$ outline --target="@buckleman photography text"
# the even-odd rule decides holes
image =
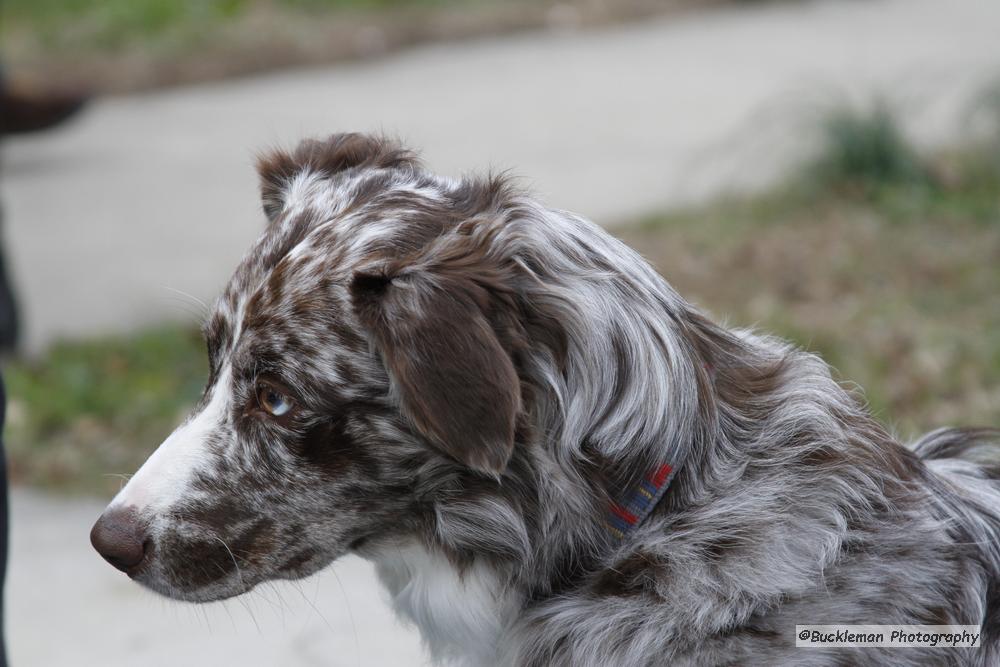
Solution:
[[[948,647],[954,648],[965,647],[979,647],[982,627],[975,625],[796,625],[796,646],[803,647]]]

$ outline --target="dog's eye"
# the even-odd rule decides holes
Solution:
[[[257,397],[258,403],[261,409],[274,416],[279,417],[285,415],[291,411],[294,406],[294,401],[289,397],[266,383],[259,383],[257,387]]]

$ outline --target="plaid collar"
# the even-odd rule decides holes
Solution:
[[[612,499],[605,522],[606,527],[615,539],[619,543],[645,520],[662,498],[675,476],[677,468],[669,463],[663,463],[649,473],[636,485],[628,490],[617,500]],[[715,375],[715,370],[712,364],[706,362],[703,367],[713,379]]]
[[[605,523],[610,533],[620,542],[650,514],[664,494],[674,477],[676,469],[666,462],[651,472],[636,485],[625,493],[619,501],[612,501]]]

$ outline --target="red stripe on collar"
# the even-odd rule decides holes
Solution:
[[[674,467],[665,463],[653,471],[625,494],[619,502],[612,502],[608,516],[605,523],[612,535],[619,541],[641,524],[644,519],[651,513],[669,486],[676,472]]]

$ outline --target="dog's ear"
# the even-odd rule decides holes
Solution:
[[[371,334],[398,393],[402,411],[416,429],[436,447],[473,469],[496,478],[504,471],[513,452],[515,423],[521,407],[520,380],[510,357],[487,318],[490,299],[489,290],[469,277],[428,268],[401,267],[397,265],[361,270],[354,275],[351,288],[356,315]]]
[[[272,222],[285,207],[296,177],[305,172],[310,172],[325,177],[354,168],[369,167],[386,168],[415,165],[417,160],[414,154],[394,141],[381,137],[357,133],[339,133],[322,140],[311,139],[302,141],[294,151],[275,150],[258,155],[257,163],[263,208],[268,219]]]

